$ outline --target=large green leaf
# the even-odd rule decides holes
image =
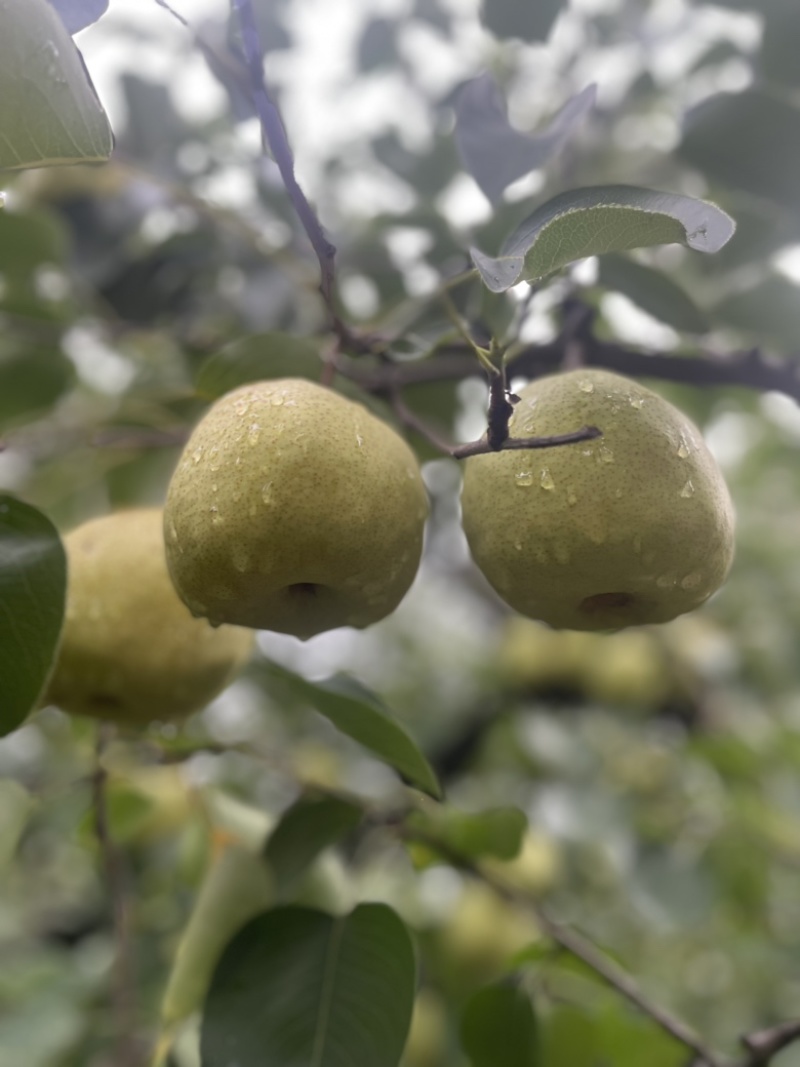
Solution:
[[[36,705],[50,674],[60,634],[64,614],[66,583],[66,558],[58,534],[48,519],[35,509],[4,494],[0,494],[0,697],[0,736],[15,730]]]
[[[3,103],[0,130],[0,168],[14,169],[107,160],[113,147],[112,132],[79,54],[58,14],[47,0],[0,0],[0,99]]]
[[[494,292],[501,292],[521,281],[536,281],[568,264],[584,257],[660,244],[681,243],[705,253],[717,252],[732,236],[736,225],[730,217],[714,204],[684,196],[628,186],[601,186],[574,190],[560,195],[543,205],[527,218],[507,240],[497,258],[489,257],[474,247],[471,251],[472,259],[487,287]]]
[[[268,839],[264,851],[265,858],[280,890],[285,890],[304,872],[321,851],[338,841],[358,824],[363,813],[359,806],[343,798],[332,796],[309,796],[302,797],[286,811]]]
[[[201,366],[197,374],[196,389],[199,394],[209,399],[214,399],[243,384],[254,381],[284,377],[298,377],[319,380],[322,365],[317,345],[310,339],[277,332],[265,332],[233,341],[207,359]]]
[[[599,281],[602,286],[625,294],[640,308],[654,317],[680,331],[695,333],[705,332],[709,326],[707,318],[694,302],[687,292],[663,272],[623,256],[609,255],[600,258]]]
[[[461,1026],[461,1043],[473,1067],[540,1067],[543,1062],[540,1049],[537,1022],[532,1003],[527,993],[513,980],[485,987],[472,996],[464,1011]]]
[[[394,768],[416,787],[437,798],[441,795],[441,789],[433,769],[412,739],[386,708],[378,696],[349,676],[337,675],[323,681],[313,683],[274,663],[267,668],[273,688],[287,687],[290,694],[308,704],[332,722],[335,727],[370,750],[373,754]]]
[[[202,1067],[355,1067],[396,1067],[403,1050],[411,1018],[416,981],[414,950],[408,930],[396,914],[384,904],[364,904],[345,917],[335,918],[317,911],[294,906],[279,907],[249,922],[228,946],[214,974],[204,1013],[201,1040]]]
[[[800,181],[800,109],[759,89],[749,89],[735,94],[718,94],[704,101],[687,115],[683,137],[677,151],[683,159],[722,185],[772,200],[797,210]]]

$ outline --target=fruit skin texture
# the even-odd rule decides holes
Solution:
[[[408,590],[418,569],[429,502],[416,459],[408,444],[388,425],[356,403],[316,383],[299,379],[282,379],[248,384],[217,400],[193,432],[172,478],[165,508],[165,538],[169,568],[177,590],[193,613],[213,620],[292,634],[304,639],[341,625],[362,628],[392,613]]]
[[[147,725],[151,720],[178,720],[203,707],[221,691],[250,656],[254,637],[249,631],[233,628],[212,629],[206,621],[194,619],[175,593],[167,571],[163,541],[163,516],[160,507],[117,512],[88,522],[69,533],[64,540],[68,563],[68,587],[65,623],[56,667],[45,700],[73,714],[85,715],[130,725]]]
[[[602,370],[582,369],[534,381],[523,389],[509,425],[512,437],[559,434],[592,424],[603,430],[603,438],[545,450],[509,450],[467,459],[462,494],[463,524],[474,560],[499,595],[516,611],[556,627],[580,630],[616,629],[629,625],[664,622],[698,607],[722,584],[731,566],[734,549],[734,512],[725,482],[697,427],[666,400],[635,382]]]

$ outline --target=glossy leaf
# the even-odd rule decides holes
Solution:
[[[482,989],[472,996],[464,1011],[461,1026],[461,1044],[473,1067],[540,1067],[543,1063],[540,1049],[537,1022],[532,1003],[527,993],[515,982],[502,982]]]
[[[0,0],[0,98],[3,102],[2,135],[0,139],[0,168],[15,169],[107,160],[114,145],[110,127],[79,54],[58,14],[47,0]]]
[[[4,494],[0,494],[0,695],[0,736],[15,730],[35,707],[48,679],[55,656],[64,614],[66,583],[66,558],[58,534],[48,519],[35,509]]]
[[[322,367],[317,346],[310,339],[277,332],[268,332],[236,340],[208,358],[199,369],[196,381],[196,391],[205,398],[214,399],[247,382],[284,377],[300,377],[318,381]]]
[[[732,236],[736,226],[730,216],[713,204],[680,195],[628,186],[602,186],[574,190],[560,195],[538,208],[507,240],[497,259],[487,256],[474,247],[470,252],[486,286],[494,292],[501,292],[521,281],[536,281],[572,262],[589,256],[660,244],[682,243],[695,250],[710,253],[719,250]]]
[[[502,860],[511,860],[519,853],[528,823],[524,812],[514,807],[500,807],[474,813],[460,811],[444,806],[437,808],[415,812],[410,818],[410,826],[426,830],[426,836],[432,836],[460,855],[473,858],[492,857]]]
[[[335,918],[318,911],[292,906],[277,908],[249,922],[229,944],[215,972],[204,1012],[201,1039],[202,1067],[358,1067],[397,1067],[410,1025],[415,988],[415,957],[410,935],[399,917],[384,904],[363,904],[347,916]]]
[[[412,784],[423,791],[437,798],[441,795],[441,789],[432,768],[413,740],[385,707],[378,696],[349,676],[337,675],[323,681],[313,683],[278,665],[270,664],[268,670],[273,686],[288,687],[289,692],[330,720],[336,728],[364,746],[380,759],[390,765]]]
[[[48,0],[56,9],[69,33],[74,34],[85,28],[98,20],[108,9],[109,0]]]
[[[682,141],[677,151],[683,159],[723,186],[742,190],[797,209],[797,188],[800,184],[800,109],[759,89],[750,89],[734,94],[718,94],[704,101],[687,114]]]
[[[596,85],[591,85],[570,99],[546,128],[536,135],[526,135],[510,125],[504,97],[493,77],[485,73],[464,85],[459,94],[456,109],[456,143],[465,166],[488,198],[493,201],[499,200],[506,187],[526,174],[543,166],[565,146],[594,105],[596,97]]]
[[[556,19],[564,6],[562,0],[483,0],[481,11],[481,20],[487,29],[500,39],[513,38],[520,38],[527,41],[542,41],[546,40]]]
[[[610,255],[601,257],[599,269],[599,281],[602,286],[623,293],[645,312],[680,331],[702,333],[708,329],[708,318],[697,306],[687,292],[663,272],[622,256]]]
[[[345,799],[333,796],[303,796],[285,812],[266,843],[264,855],[278,888],[283,891],[298,879],[324,849],[334,844],[357,826],[362,816],[362,811],[359,806]]]

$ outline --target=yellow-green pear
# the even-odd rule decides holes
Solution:
[[[204,620],[195,619],[176,594],[167,571],[163,539],[163,514],[161,508],[143,508],[117,512],[88,522],[69,533],[64,540],[68,563],[67,605],[60,651],[45,700],[64,710],[130,725],[144,725],[153,720],[176,720],[202,708],[221,691],[250,656],[254,639],[250,631],[231,627],[214,629]]]
[[[340,626],[366,627],[391,613],[405,595],[418,569],[428,502],[417,462],[409,446],[391,427],[360,405],[325,387],[301,378],[250,383],[222,397],[212,406],[192,434],[171,481],[165,511],[165,538],[169,568],[176,588],[193,613],[211,620],[283,632],[303,638]]]
[[[699,606],[722,584],[731,566],[734,549],[734,512],[725,482],[697,427],[668,401],[636,382],[602,370],[582,369],[533,381],[522,390],[509,425],[512,437],[556,435],[592,424],[602,430],[602,438],[543,450],[508,450],[470,458],[466,461],[462,497],[463,523],[473,558],[499,595],[516,611],[561,629],[604,630],[645,623],[662,623]]]

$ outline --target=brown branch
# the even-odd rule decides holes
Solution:
[[[135,1026],[136,1012],[130,950],[130,943],[124,874],[120,855],[111,838],[108,817],[107,792],[107,772],[103,764],[103,756],[114,729],[104,722],[98,726],[96,746],[96,764],[93,779],[93,800],[95,832],[101,855],[107,888],[111,901],[115,948],[112,996],[115,1024],[116,1047],[114,1057],[115,1067],[137,1067],[141,1062],[141,1051],[136,1038]]]
[[[800,1040],[800,1021],[795,1020],[783,1023],[773,1027],[747,1035],[740,1041],[749,1054],[742,1067],[766,1067],[777,1054],[794,1042]]]
[[[419,842],[439,853],[453,866],[486,884],[505,902],[525,909],[530,912],[550,939],[571,955],[580,960],[608,985],[694,1054],[696,1067],[731,1067],[728,1061],[704,1042],[687,1024],[649,999],[630,975],[591,942],[576,931],[551,918],[548,912],[538,901],[514,888],[450,848],[434,836],[406,824],[397,827],[400,836],[406,840]]]

